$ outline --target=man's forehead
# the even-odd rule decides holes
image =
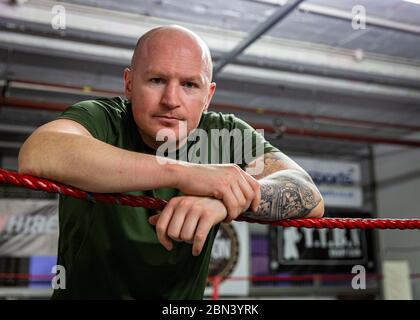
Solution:
[[[204,71],[207,77],[211,80],[211,58],[209,50],[205,43],[196,35],[187,29],[175,27],[162,27],[151,32],[140,45],[137,56],[136,63],[147,62],[163,60],[170,58],[176,61],[176,57],[180,57],[188,60],[188,65],[194,69],[195,65],[199,69],[196,75],[187,75],[194,77],[201,77],[201,71]],[[155,68],[151,71],[160,71]]]
[[[190,41],[185,41],[179,40],[172,38],[154,38],[147,41],[142,47],[139,55],[141,59],[156,60],[161,60],[170,59],[174,60],[178,58],[190,60],[190,64],[200,64],[204,62],[204,56],[202,51],[200,47]]]

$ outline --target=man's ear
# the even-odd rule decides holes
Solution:
[[[129,100],[131,100],[132,92],[132,73],[130,68],[125,68],[124,71],[124,86],[126,98]]]
[[[207,100],[205,106],[203,110],[203,112],[207,112],[209,106],[211,102],[213,96],[216,89],[216,84],[217,83],[213,82],[211,84],[210,82],[209,92],[208,90]]]
[[[210,103],[208,100],[205,104],[203,109],[202,112],[207,112],[209,107]]]

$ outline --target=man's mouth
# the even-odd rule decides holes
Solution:
[[[157,116],[157,117],[166,119],[175,120],[181,120],[180,118],[172,116],[160,115],[162,116]]]
[[[184,120],[180,118],[175,116],[167,115],[158,115],[154,117],[157,118],[162,124],[166,126],[170,126],[177,125],[179,122],[180,121]]]

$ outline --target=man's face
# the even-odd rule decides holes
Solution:
[[[206,72],[206,64],[202,57],[201,49],[190,39],[183,36],[175,35],[171,37],[158,35],[156,37],[148,39],[137,57],[134,69],[125,71],[125,92],[128,99],[132,102],[134,118],[144,142],[155,149],[164,141],[156,142],[156,136],[161,129],[169,129],[174,132],[177,141],[184,139],[186,134],[197,127],[202,113],[207,109],[215,89],[215,84],[211,83]],[[184,129],[185,134],[180,133],[180,128]]]

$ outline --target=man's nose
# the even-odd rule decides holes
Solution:
[[[162,96],[161,103],[165,106],[172,109],[180,106],[178,87],[177,84],[173,83],[168,83],[166,86]]]

